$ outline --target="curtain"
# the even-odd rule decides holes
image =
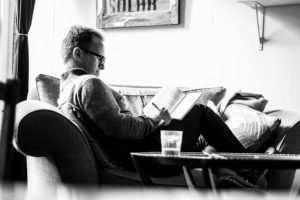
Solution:
[[[29,61],[28,38],[28,33],[31,25],[34,8],[35,2],[35,0],[17,0],[16,3],[16,18],[15,22],[16,28],[17,33],[15,37],[15,41],[14,56],[15,60],[14,65],[14,69],[16,72],[17,77],[21,82],[21,89],[20,100],[25,100],[27,96],[28,90],[29,68]]]
[[[21,83],[20,90],[20,97],[19,101],[25,100],[27,96],[28,91],[29,67],[29,59],[28,38],[28,34],[31,24],[34,10],[35,0],[16,0],[15,26],[16,30],[16,34],[14,38],[14,58],[13,71],[15,72],[15,76],[19,79]],[[19,154],[11,145],[11,159],[10,163],[12,167],[11,168],[11,172],[7,174],[6,180],[17,181],[26,181],[26,161],[23,155]]]

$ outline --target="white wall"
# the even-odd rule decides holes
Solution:
[[[248,92],[262,93],[269,101],[268,108],[281,108],[300,112],[300,52],[300,6],[266,8],[265,31],[266,42],[263,51],[258,50],[258,40],[256,24],[255,11],[242,4],[237,3],[236,0],[187,0],[181,2],[181,24],[173,26],[147,27],[115,29],[109,29],[103,30],[106,40],[106,55],[107,59],[106,70],[102,72],[101,76],[106,82],[110,83],[144,85],[163,85],[168,83],[183,86],[200,87],[223,86],[231,90],[240,90]],[[33,34],[42,31],[50,36],[43,40],[52,51],[53,55],[47,54],[48,59],[41,60],[32,53],[31,62],[38,68],[31,65],[31,80],[37,73],[45,73],[57,76],[63,71],[59,58],[59,45],[62,37],[70,26],[74,24],[80,24],[92,27],[96,27],[96,0],[53,0],[43,13],[50,12],[51,20],[47,27],[39,28],[40,21],[34,16],[35,23],[32,27],[31,34],[31,49],[35,49],[42,40]],[[36,1],[37,6],[40,2],[46,3],[45,1]]]

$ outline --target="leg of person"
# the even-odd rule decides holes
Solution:
[[[174,120],[172,122],[169,126],[161,128],[168,130],[182,130],[183,132],[182,151],[195,151],[196,143],[201,133],[210,146],[213,146],[217,151],[221,152],[246,152],[245,148],[244,148],[221,118],[213,111],[209,107],[202,105],[196,105],[188,114],[182,121]],[[258,187],[248,182],[241,177],[235,172],[238,169],[226,169],[223,168],[219,169],[213,169],[214,173],[216,173],[218,177],[218,183],[219,187],[237,187],[238,184],[241,187],[252,188],[257,189]],[[151,144],[160,144],[155,141],[159,141],[158,135],[159,129],[155,135],[156,139],[153,136]],[[167,169],[162,171],[164,173],[169,170]],[[232,185],[232,182],[237,183],[237,185]],[[155,148],[160,148],[156,146]]]
[[[222,152],[220,151],[227,152],[246,152],[246,150],[243,146],[234,135],[232,132],[223,120],[213,111],[208,107],[203,105],[199,105],[194,108],[201,110],[200,111],[202,118],[200,118],[200,125],[201,133],[209,145],[213,146],[217,151]]]
[[[201,133],[209,145],[213,146],[217,151],[230,152],[246,152],[246,150],[233,134],[231,131],[221,118],[213,111],[208,107],[201,105],[194,107],[198,111],[193,111],[195,115],[200,115],[196,118],[200,119],[200,127]],[[249,182],[245,179],[245,169],[231,169],[222,168],[218,169],[212,169],[217,174],[218,180],[218,187],[225,188],[250,188],[255,191],[259,191],[260,189],[265,187],[264,183],[259,186]],[[251,169],[247,178],[248,179],[251,175],[256,173],[255,170]],[[246,171],[249,171],[248,168]]]
[[[196,143],[201,133],[204,138],[208,143],[208,144],[214,147],[217,151],[222,152],[245,152],[245,149],[242,145],[233,134],[229,128],[219,116],[208,107],[200,104],[199,105],[195,105],[192,109],[182,121],[174,120],[172,122],[166,129],[179,130],[183,130],[182,151],[195,151]]]
[[[199,138],[200,134],[202,134],[206,141],[218,151],[221,152],[245,152],[245,148],[241,144],[236,138],[228,127],[220,117],[212,111],[209,107],[202,105],[195,105],[183,120],[172,120],[171,124],[165,127],[162,127],[155,132],[150,135],[143,141],[135,145],[131,150],[131,152],[150,151],[161,151],[160,140],[160,130],[183,130],[183,136],[181,150],[186,152],[189,151],[196,151],[196,145]]]

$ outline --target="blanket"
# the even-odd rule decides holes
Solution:
[[[236,92],[227,93],[220,103],[217,105],[217,109],[220,116],[222,117],[227,107],[231,104],[237,104],[246,105],[253,109],[258,111],[263,112],[268,102],[268,100],[261,94],[245,92],[240,91],[236,91]]]

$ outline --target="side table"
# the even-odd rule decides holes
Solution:
[[[161,154],[161,152],[141,152],[139,153],[131,153],[135,166],[142,180],[145,185],[154,185],[147,173],[143,168],[143,164],[146,160],[157,164],[171,166],[178,166],[182,167],[184,173],[188,188],[191,190],[196,190],[197,188],[194,178],[191,173],[191,169],[196,168],[202,168],[205,181],[206,185],[210,188],[216,193],[216,188],[211,170],[212,167],[217,168],[237,168],[270,169],[296,169],[300,168],[300,154],[274,154],[250,153],[225,153],[209,154],[209,155],[198,152],[183,152],[178,156],[166,156]]]

